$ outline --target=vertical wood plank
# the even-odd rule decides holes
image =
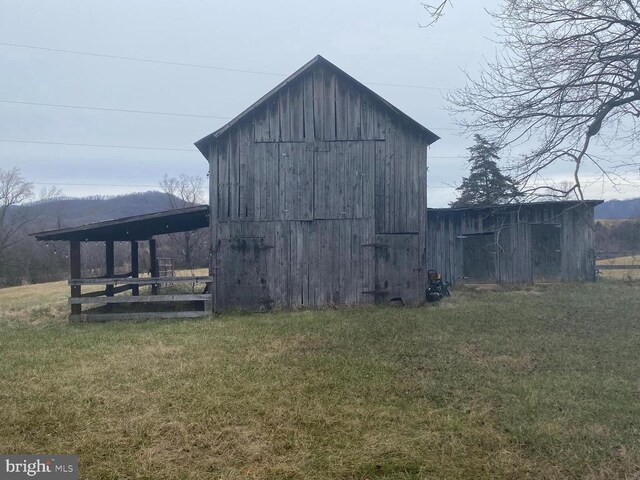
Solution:
[[[376,157],[376,146],[375,142],[369,141],[362,141],[361,175],[361,202],[362,218],[371,218],[375,223],[375,205],[374,176]]]
[[[240,135],[239,140],[239,190],[238,194],[239,198],[239,219],[245,221],[255,219],[253,198],[254,192],[254,175],[255,165],[253,161],[253,146],[255,143],[250,135],[249,123],[239,130]]]
[[[209,256],[210,254],[209,269],[209,273],[213,278],[213,283],[210,288],[211,292],[211,308],[213,312],[218,312],[217,294],[219,286],[218,266],[219,264],[219,238],[218,240],[219,210],[218,206],[219,196],[218,192],[219,184],[219,176],[218,145],[217,143],[210,146],[209,151],[209,199],[210,203],[209,214],[210,235]]]
[[[270,142],[271,141],[276,142],[281,140],[280,125],[280,116],[279,103],[278,99],[274,99],[269,102],[267,107],[267,111],[269,132],[268,138]]]
[[[267,181],[266,172],[266,154],[268,147],[268,145],[264,143],[256,143],[253,147],[253,155],[254,185],[253,200],[255,216],[255,221],[261,221],[267,219],[266,196],[266,185]]]
[[[336,110],[336,77],[332,72],[326,71],[323,78],[324,98],[324,114],[323,118],[324,140],[335,140],[337,137]]]
[[[315,139],[320,140],[326,139],[325,132],[325,125],[324,121],[326,104],[325,103],[324,72],[322,68],[318,68],[313,71],[313,113],[314,125]]]
[[[290,307],[298,307],[302,304],[301,299],[302,276],[301,274],[303,258],[301,254],[301,249],[300,222],[292,221],[294,222],[288,222],[290,243],[289,246],[289,275],[290,281],[287,294],[290,302]]]
[[[427,217],[428,213],[427,184],[427,167],[428,163],[427,156],[427,143],[419,142],[414,143],[414,162],[416,170],[414,172],[416,178],[417,196],[418,247],[419,249],[418,263],[419,275],[418,280],[421,288],[426,288],[427,281],[428,259],[427,253],[428,243],[428,222]]]
[[[347,122],[347,138],[354,140],[358,140],[362,139],[361,110],[361,96],[359,92],[353,88],[349,88],[347,92],[348,94],[348,106],[347,113],[348,117]]]
[[[387,170],[386,147],[386,142],[382,141],[377,141],[374,146],[375,150],[374,175],[374,199],[375,221],[375,229],[376,233],[382,233],[386,231],[386,223],[385,214],[387,207],[387,190],[388,186],[386,180]]]
[[[280,91],[278,97],[279,101],[280,121],[280,137],[281,141],[286,142],[292,141],[291,126],[291,115],[290,108],[291,106],[289,96],[290,92],[290,88],[288,87]]]
[[[267,108],[262,107],[254,110],[253,115],[253,120],[254,140],[257,142],[265,142],[270,140],[270,124],[269,113]]]
[[[218,196],[219,200],[217,210],[219,221],[228,221],[230,216],[229,205],[230,190],[229,167],[228,144],[228,139],[226,138],[216,144],[217,148],[218,170]]]
[[[395,188],[395,163],[396,149],[395,135],[391,132],[386,142],[386,149],[384,179],[385,183],[384,188],[384,233],[390,233],[395,231],[395,223],[397,220],[395,209],[396,199],[394,188]]]
[[[375,115],[375,111],[370,99],[367,97],[363,97],[361,101],[361,108],[360,106],[361,113],[360,115],[361,119],[361,135],[363,139],[370,140],[376,140],[375,130],[374,129]]]
[[[240,157],[240,128],[231,130],[230,135],[228,159],[229,159],[229,218],[234,220],[239,218],[240,208]]]
[[[308,76],[303,79],[303,97],[304,119],[304,137],[305,141],[314,141],[316,138],[314,128],[314,76]]]
[[[336,133],[335,138],[337,139],[346,140],[350,138],[348,125],[349,97],[349,90],[346,84],[337,78],[334,80],[335,100],[335,125]]]
[[[312,150],[308,150],[305,143],[289,143],[280,143],[279,174],[279,199],[281,214],[280,218],[284,220],[311,220],[314,214],[313,193],[313,172],[314,159]]]
[[[280,197],[280,164],[282,161],[281,148],[281,144],[267,146],[267,154],[265,158],[265,178],[269,179],[265,187],[265,201],[267,205],[267,219],[274,220],[280,219],[282,206],[279,201]]]
[[[289,104],[290,126],[290,137],[292,141],[305,141],[304,121],[305,117],[304,102],[304,86],[302,81],[299,80],[289,85]]]

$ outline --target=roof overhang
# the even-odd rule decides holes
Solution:
[[[586,200],[582,201],[578,200],[572,201],[547,201],[520,203],[497,204],[484,206],[475,206],[456,208],[428,208],[427,211],[437,213],[450,213],[470,211],[475,211],[492,210],[496,211],[501,210],[512,210],[520,208],[532,208],[548,206],[555,206],[567,208],[578,207],[576,206],[584,205],[594,207],[604,202],[604,200]]]
[[[209,226],[209,208],[206,204],[197,206],[123,218],[87,224],[79,226],[30,234],[40,241],[133,241],[146,240],[158,235],[196,230]]]

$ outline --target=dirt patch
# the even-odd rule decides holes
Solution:
[[[460,353],[468,357],[472,360],[477,364],[482,365],[486,365],[486,359],[481,351],[478,346],[472,343],[464,345],[460,348]]]
[[[298,334],[292,336],[272,339],[261,344],[256,345],[247,351],[247,356],[252,360],[263,359],[267,359],[289,354],[298,355],[303,355],[317,351],[321,348],[324,342],[318,338],[308,335],[302,335]]]
[[[484,352],[474,343],[469,343],[464,345],[460,348],[460,352],[465,356],[469,358],[475,363],[482,366],[505,367],[529,372],[534,370],[536,366],[533,357],[526,353],[519,355],[489,355]]]
[[[521,355],[501,355],[489,358],[490,363],[515,369],[519,369],[527,371],[533,371],[536,367],[534,359],[528,354]]]

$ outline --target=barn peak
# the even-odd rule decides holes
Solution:
[[[208,147],[214,143],[226,133],[269,102],[289,86],[321,69],[326,69],[351,87],[360,91],[362,95],[388,112],[392,117],[396,117],[412,127],[422,136],[429,145],[441,138],[396,107],[362,83],[320,55],[316,56],[296,71],[258,100],[222,127],[212,133],[197,141],[195,145],[206,158],[208,158]]]

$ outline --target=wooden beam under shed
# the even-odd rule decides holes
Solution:
[[[115,264],[114,245],[114,241],[105,241],[106,251],[106,272],[105,276],[108,278],[112,278],[115,273]],[[113,284],[107,284],[106,289],[106,295],[111,298],[114,294],[113,290],[114,286]]]
[[[131,241],[131,278],[139,278],[139,246],[137,241]],[[139,285],[132,285],[132,296],[139,296]]]
[[[150,269],[151,277],[157,278],[159,274],[158,270],[157,253],[157,243],[156,239],[152,238],[149,241],[150,263]],[[152,284],[151,291],[152,295],[158,295],[158,284]]]
[[[81,243],[78,241],[70,241],[70,275],[72,279],[81,279]],[[71,285],[71,298],[77,298],[81,297],[81,285]],[[82,308],[80,304],[71,304],[71,315],[80,315],[82,312]]]

